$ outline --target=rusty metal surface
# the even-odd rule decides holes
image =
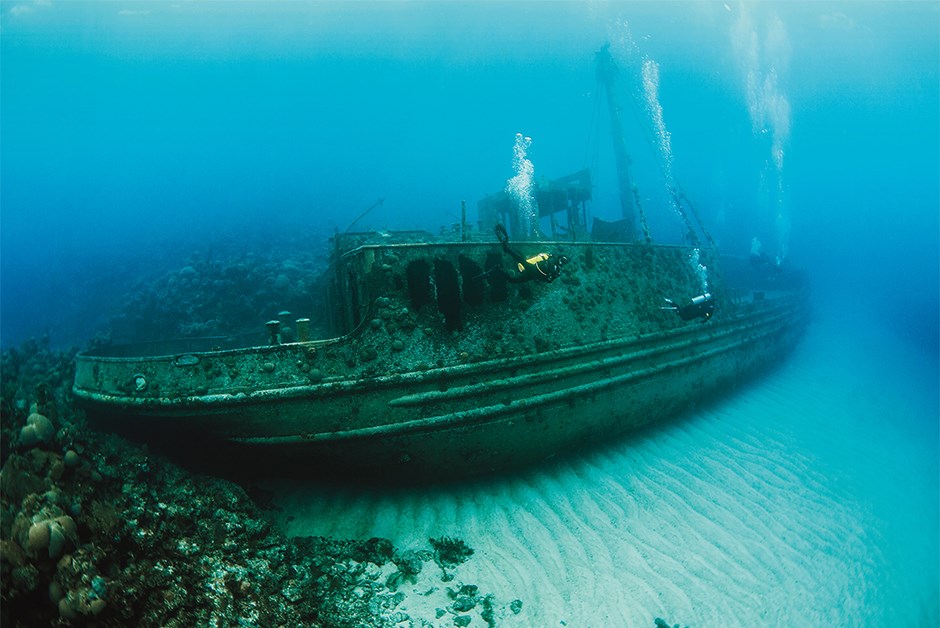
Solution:
[[[356,326],[337,338],[305,343],[137,358],[81,355],[77,361],[74,395],[92,414],[109,418],[111,425],[131,430],[158,424],[163,431],[192,431],[237,448],[317,455],[344,464],[485,470],[543,457],[580,442],[600,439],[673,414],[780,358],[799,337],[806,318],[805,297],[799,293],[779,293],[754,302],[722,286],[711,251],[701,250],[719,306],[712,322],[683,322],[672,312],[660,310],[663,298],[689,298],[700,290],[687,247],[534,243],[527,250],[550,246],[574,260],[555,284],[511,286],[500,299],[493,299],[494,285],[474,283],[473,268],[498,253],[490,243],[359,245],[339,255],[340,294],[358,295],[345,301],[346,316],[356,315]],[[429,272],[427,301],[415,303],[413,265],[451,264],[456,270],[456,302],[439,303],[439,275]]]

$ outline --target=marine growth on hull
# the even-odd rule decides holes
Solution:
[[[529,243],[518,246],[534,254],[546,246],[570,260],[556,281],[514,284],[492,269],[510,268],[511,261],[502,256],[498,247],[484,244],[363,247],[349,253],[336,279],[353,299],[334,305],[334,329],[352,334],[354,350],[344,355],[346,366],[391,372],[545,352],[556,349],[636,336],[686,325],[671,312],[662,309],[665,297],[691,298],[700,292],[698,277],[689,261],[693,249],[685,247],[575,243]]]

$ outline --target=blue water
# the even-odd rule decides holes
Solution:
[[[195,251],[277,251],[295,236],[315,247],[382,197],[386,201],[359,222],[357,228],[437,228],[457,221],[464,200],[473,220],[477,201],[511,179],[515,133],[533,138],[527,153],[537,177],[554,178],[591,166],[596,185],[591,215],[614,220],[619,213],[609,132],[601,112],[592,56],[607,41],[621,69],[624,127],[634,175],[656,241],[678,243],[682,232],[665,190],[664,173],[691,197],[724,253],[746,255],[756,236],[767,254],[810,272],[819,309],[853,332],[848,338],[869,371],[920,373],[934,383],[914,387],[905,435],[914,468],[929,470],[934,499],[923,506],[933,520],[912,530],[936,535],[936,368],[940,352],[940,6],[935,2],[513,2],[123,3],[3,0],[0,10],[0,341],[5,348],[47,333],[54,346],[81,344],[103,329],[128,293],[145,281],[185,266]],[[936,617],[936,571],[925,584],[927,616]],[[911,605],[899,603],[898,623],[919,621]],[[860,318],[873,324],[847,327]],[[825,352],[837,345],[815,342]]]

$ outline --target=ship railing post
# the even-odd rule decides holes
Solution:
[[[467,238],[467,233],[466,210],[466,202],[464,199],[461,203],[461,241],[465,242]]]

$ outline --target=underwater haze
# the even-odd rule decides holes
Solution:
[[[936,625],[940,620],[940,85],[940,6],[939,2],[598,2],[281,2],[0,0],[0,346],[15,347],[36,337],[54,347],[87,346],[93,339],[144,340],[126,312],[164,299],[202,264],[233,264],[259,284],[218,284],[249,293],[259,331],[282,304],[263,301],[270,268],[281,267],[303,298],[311,280],[290,274],[326,269],[327,239],[338,230],[445,229],[459,221],[463,201],[473,222],[478,201],[526,176],[553,179],[590,167],[594,186],[589,215],[611,221],[620,217],[614,152],[593,59],[606,42],[619,67],[625,143],[654,242],[681,243],[684,232],[666,190],[672,184],[686,191],[724,255],[747,256],[757,244],[769,258],[808,274],[816,319],[792,359],[727,400],[554,468],[447,490],[390,492],[300,482],[269,487],[290,534],[354,538],[385,537],[404,547],[432,536],[460,536],[478,551],[466,568],[506,603],[517,596],[527,605],[505,625],[645,626],[661,615],[689,625]],[[201,305],[188,304],[189,319],[150,321],[151,330],[216,331]],[[219,308],[233,295],[216,292]]]
[[[477,201],[512,178],[512,148],[516,132],[533,138],[528,154],[537,177],[555,178],[592,166],[596,186],[591,215],[614,220],[619,212],[608,129],[592,122],[599,107],[592,55],[607,41],[622,69],[625,133],[633,170],[657,242],[678,241],[682,233],[662,189],[662,144],[648,97],[648,62],[656,65],[654,93],[673,175],[693,200],[725,253],[746,254],[755,236],[771,256],[783,255],[812,272],[818,290],[847,314],[870,309],[927,349],[936,351],[938,298],[938,98],[937,5],[933,2],[336,2],[72,2],[3,0],[2,5],[2,208],[2,341],[5,346],[48,333],[54,345],[79,344],[103,325],[135,279],[185,265],[190,254],[214,246],[248,251],[292,234],[317,247],[335,229],[344,230],[377,199],[386,199],[355,228],[437,228],[457,222],[463,200],[473,220]]]

